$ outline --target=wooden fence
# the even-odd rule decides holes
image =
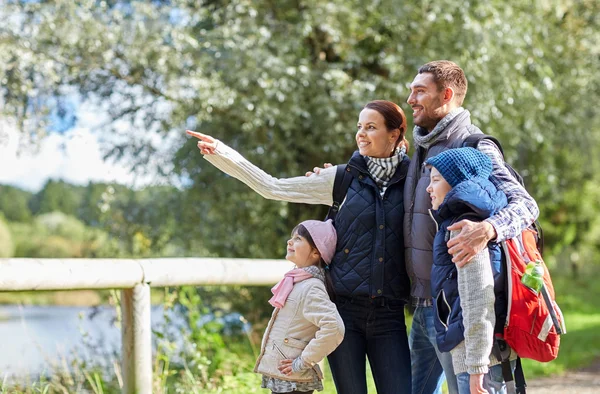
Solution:
[[[292,267],[289,262],[278,260],[207,258],[117,259],[0,259],[0,291],[72,290],[87,289],[122,289],[121,300],[122,322],[122,357],[123,385],[122,394],[148,394],[152,392],[152,361],[150,307],[150,292],[152,287],[191,285],[270,285],[275,283]]]

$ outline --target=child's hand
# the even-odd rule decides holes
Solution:
[[[282,374],[287,375],[291,375],[293,371],[292,370],[292,364],[294,360],[290,359],[285,359],[279,362],[278,369]]]
[[[191,136],[198,138],[200,140],[197,145],[203,155],[214,154],[216,149],[217,144],[217,140],[210,136],[200,133],[188,130],[186,130],[186,133]]]
[[[488,394],[488,392],[483,386],[483,374],[471,374],[470,377],[470,393],[473,394]]]

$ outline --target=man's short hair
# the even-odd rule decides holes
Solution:
[[[468,83],[463,70],[454,62],[446,60],[440,60],[438,61],[432,61],[421,66],[418,71],[419,74],[426,73],[431,73],[439,91],[449,87],[453,89],[456,101],[460,107],[461,106],[465,98],[468,86]]]

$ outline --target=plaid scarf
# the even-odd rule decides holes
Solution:
[[[383,195],[389,184],[389,182],[395,173],[398,165],[402,160],[405,154],[406,150],[403,146],[401,149],[396,149],[393,156],[385,158],[376,158],[365,156],[369,172],[371,176],[375,181],[380,190],[380,194]]]

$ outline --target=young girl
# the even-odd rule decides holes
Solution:
[[[503,297],[496,297],[494,280],[501,280],[500,271],[501,258],[499,245],[492,242],[468,263],[459,268],[452,262],[446,243],[458,233],[446,230],[449,225],[463,218],[481,221],[493,215],[507,204],[506,196],[488,180],[493,167],[489,157],[473,148],[448,149],[424,162],[430,169],[430,183],[426,190],[430,195],[433,209],[431,213],[438,226],[433,246],[434,262],[431,273],[431,279],[437,343],[440,351],[450,352],[460,394],[501,393],[506,391],[501,366],[495,357],[491,356],[497,315],[505,316],[507,305],[502,303]]]
[[[344,334],[344,324],[335,306],[328,295],[329,290],[327,268],[335,252],[337,237],[331,220],[326,221],[308,220],[299,224],[292,232],[291,238],[287,243],[286,259],[294,263],[296,268],[288,272],[280,282],[272,288],[273,296],[269,301],[275,308],[262,340],[261,350],[254,371],[263,375],[261,387],[269,389],[274,393],[312,393],[323,389],[321,371],[317,363],[333,351],[342,341]]]

